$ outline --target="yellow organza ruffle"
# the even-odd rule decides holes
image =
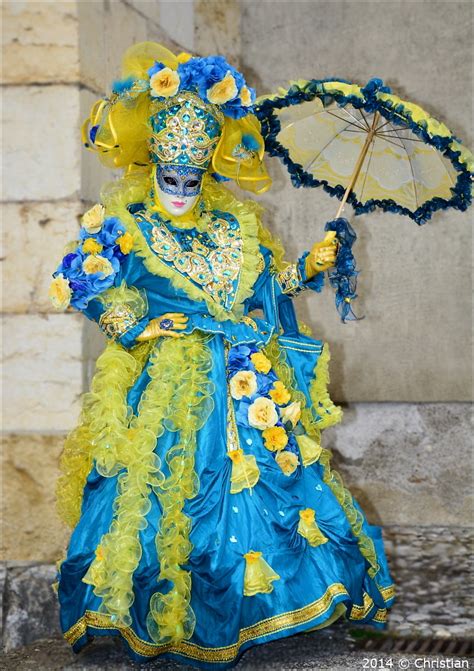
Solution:
[[[166,457],[169,475],[156,491],[163,513],[156,541],[157,554],[160,559],[159,581],[168,580],[173,585],[166,594],[154,593],[150,601],[150,611],[147,618],[147,628],[150,636],[157,643],[176,643],[191,636],[195,626],[195,617],[190,605],[191,591],[191,575],[181,567],[187,562],[192,546],[189,540],[191,521],[183,512],[185,501],[195,496],[199,489],[199,482],[194,466],[197,432],[204,425],[213,409],[214,386],[209,377],[212,366],[212,355],[206,344],[207,336],[197,333],[178,340],[166,339],[162,347],[162,363],[165,368],[159,376],[161,380],[171,380],[173,391],[168,403],[168,410],[164,425],[166,429],[177,433],[178,441],[168,452]]]
[[[231,484],[230,492],[233,494],[241,492],[245,488],[253,488],[258,481],[260,476],[260,472],[254,455],[244,455],[242,448],[230,450],[227,454],[232,461]]]
[[[246,563],[244,578],[244,596],[252,596],[258,593],[269,593],[273,591],[273,582],[280,579],[280,577],[263,558],[262,552],[250,551],[244,555]]]
[[[300,517],[297,530],[298,533],[305,538],[312,547],[318,546],[327,542],[328,540],[320,530],[316,522],[314,509],[309,508],[301,510],[299,514]]]
[[[305,434],[295,436],[299,448],[302,460],[303,465],[306,467],[316,462],[319,458],[321,454],[322,448],[320,444]]]

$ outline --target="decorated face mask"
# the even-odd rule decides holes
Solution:
[[[175,216],[183,215],[191,210],[199,197],[201,191],[203,171],[198,168],[183,165],[157,164],[156,168],[155,185],[156,191],[160,201],[165,209],[171,214]]]

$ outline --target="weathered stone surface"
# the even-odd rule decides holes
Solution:
[[[160,25],[163,30],[168,35],[168,40],[172,40],[171,44],[167,42],[166,45],[176,53],[183,51],[200,54],[200,52],[195,42],[195,33],[197,25],[195,19],[195,7],[196,3],[191,0],[181,0],[178,9],[175,3],[171,0],[159,0],[160,14]],[[170,46],[174,41],[175,46],[182,45],[180,49]]]
[[[39,1],[19,2],[15,0],[2,3],[3,15],[3,59],[2,78],[3,82],[16,84],[39,83],[77,82],[79,78],[79,66],[77,2],[45,2]]]
[[[474,539],[474,529],[467,527],[447,527],[397,526],[384,527],[384,539],[397,594],[395,604],[389,618],[389,629],[394,632],[411,636],[446,636],[471,638],[474,633],[473,590],[473,578],[471,552]]]
[[[79,90],[72,86],[53,85],[49,86],[16,86],[6,87],[3,93],[4,125],[4,179],[3,200],[10,201],[55,200],[75,196],[80,187],[79,151],[81,146],[79,122]]]
[[[54,310],[48,298],[48,290],[52,274],[62,257],[66,243],[75,239],[79,229],[79,219],[84,207],[78,200],[67,201],[26,203],[12,203],[2,204],[3,236],[3,283],[6,289],[3,296],[3,311],[19,313],[26,312],[50,312]]]
[[[43,564],[24,564],[18,562],[7,564],[7,576],[5,585],[4,604],[4,623],[3,642],[5,650],[8,651],[36,640],[58,634],[58,612],[56,596],[52,588],[56,575],[55,565]]]
[[[376,524],[456,524],[472,525],[472,476],[469,469],[462,466],[470,462],[472,446],[471,404],[361,404],[346,406],[343,423],[324,432],[323,445],[336,449],[332,464],[339,469],[349,489],[359,501],[371,521]]]
[[[160,14],[163,4],[167,4],[171,5],[173,3],[161,3],[160,0],[120,0],[126,5],[140,14],[147,20],[147,23],[154,23],[157,27],[160,23]]]
[[[394,668],[402,668],[407,662],[412,669],[424,659],[417,654],[395,653],[369,653],[356,649],[349,638],[336,635],[326,636],[324,630],[283,639],[257,646],[248,651],[236,668],[240,671],[298,671],[305,669],[312,671],[353,671],[364,668],[367,663],[373,664],[369,668],[391,668],[381,665],[381,661],[391,659]],[[40,669],[46,671],[77,671],[82,670],[95,671],[125,671],[131,669],[158,669],[162,671],[191,671],[194,667],[179,665],[169,661],[161,660],[144,664],[130,662],[118,641],[97,639],[77,657],[68,649],[66,643],[59,640],[40,641],[25,648],[8,653],[3,659],[5,671],[27,671]],[[469,668],[461,666],[463,662],[468,663],[467,659],[453,659],[454,655],[439,655],[431,658],[425,657],[427,663],[450,664],[456,662],[460,666],[454,668]],[[331,627],[331,632],[335,631],[336,627]]]
[[[82,315],[58,314],[56,315],[12,315],[4,317],[4,375],[3,379],[4,409],[3,430],[10,432],[34,431],[41,433],[64,431],[72,428],[76,421],[79,409],[79,397],[82,391]]]
[[[4,436],[2,455],[3,488],[2,497],[3,525],[1,554],[7,560],[24,560],[48,562],[54,562],[62,556],[67,540],[68,532],[58,519],[55,508],[55,490],[58,473],[58,460],[63,447],[64,435],[48,435],[23,434]]]
[[[194,3],[195,9],[195,38],[194,42],[196,51],[203,56],[214,54],[223,54],[235,67],[239,66],[242,53],[241,48],[241,4],[239,0],[230,0],[214,2],[207,2],[207,0],[199,0]]]
[[[354,248],[360,273],[355,311],[367,318],[357,323],[342,324],[335,310],[332,289],[298,298],[300,315],[314,327],[315,335],[331,342],[333,355],[332,375],[334,397],[348,401],[459,401],[472,399],[471,308],[471,272],[472,227],[470,214],[452,210],[437,214],[421,229],[408,218],[389,213],[352,217],[350,206],[346,211],[359,237]],[[380,76],[403,97],[419,103],[448,124],[470,147],[472,128],[471,90],[464,83],[470,79],[471,63],[464,57],[471,44],[471,8],[468,3],[440,3],[428,18],[423,3],[404,4],[399,2],[372,2],[362,6],[357,1],[269,3],[245,0],[241,6],[242,67],[250,83],[262,94],[276,90],[290,79],[339,77],[364,83],[372,76]],[[289,260],[297,258],[313,242],[323,236],[324,222],[334,217],[339,202],[320,189],[293,189],[285,169],[277,159],[268,159],[275,181],[272,190],[260,199],[268,210],[266,220],[272,231],[279,235],[287,247]],[[359,44],[369,14],[371,39]],[[356,55],[347,45],[358,44]]]

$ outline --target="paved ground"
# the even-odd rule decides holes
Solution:
[[[333,631],[317,632],[295,636],[253,648],[246,653],[238,665],[235,671],[296,671],[302,669],[324,671],[361,671],[371,669],[395,671],[399,669],[439,669],[453,668],[474,669],[473,660],[439,656],[423,657],[419,655],[367,653],[357,649],[353,639],[348,632],[337,628]],[[129,661],[122,648],[120,641],[111,639],[98,639],[78,655],[74,655],[62,640],[54,639],[41,641],[8,653],[0,661],[0,669],[7,671],[117,671],[134,670],[187,671],[192,668],[164,661],[154,661],[147,664],[136,664]]]

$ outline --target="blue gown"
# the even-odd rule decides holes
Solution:
[[[107,409],[110,395],[126,389],[126,418],[121,418],[116,446],[101,437],[90,440],[92,454],[84,472],[82,505],[58,579],[61,628],[76,652],[94,636],[121,635],[132,658],[143,660],[161,656],[208,669],[232,667],[249,646],[325,626],[342,615],[353,622],[384,628],[394,594],[379,527],[368,524],[361,510],[330,465],[329,453],[319,446],[319,431],[340,419],[340,411],[327,396],[327,351],[322,342],[300,332],[291,299],[304,289],[322,290],[322,277],[306,280],[302,261],[277,272],[270,249],[258,242],[258,231],[228,212],[208,212],[209,233],[180,229],[139,204],[130,208],[134,221],[129,228],[141,245],[123,258],[113,285],[139,289],[143,310],[122,312],[95,298],[83,310],[113,337],[97,366],[112,386],[102,392],[101,382],[93,383],[88,405],[97,409],[92,433],[101,431],[100,412],[113,425],[119,414]],[[288,406],[287,391],[305,409],[297,423],[277,421],[274,434],[249,422],[249,408],[259,396]],[[136,339],[151,319],[169,312],[182,312],[190,318],[182,339],[162,338],[138,346]],[[240,292],[241,314],[237,320],[230,313],[238,298],[241,268],[249,271],[252,284]],[[231,379],[240,372],[243,387],[237,391]],[[257,254],[246,241],[246,237],[257,240]],[[129,454],[123,447],[130,440]]]

